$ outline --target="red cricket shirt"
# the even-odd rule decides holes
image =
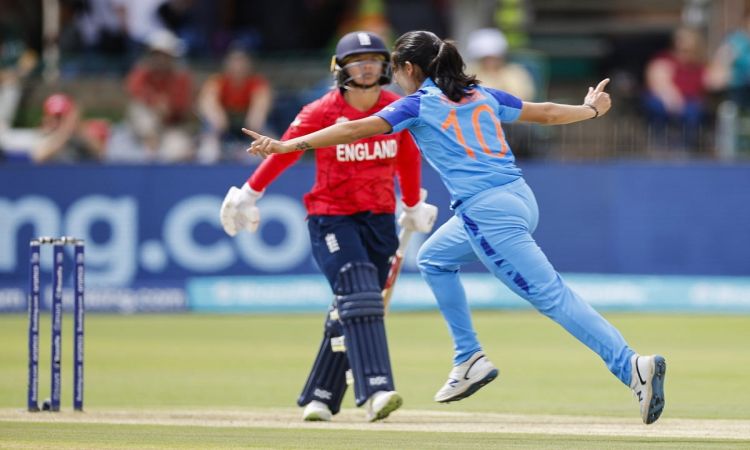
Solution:
[[[253,101],[253,97],[257,91],[268,86],[267,81],[263,77],[256,75],[252,75],[240,80],[234,80],[223,74],[218,74],[215,79],[219,87],[219,96],[220,102],[229,112],[245,114]]]
[[[303,198],[309,215],[349,215],[364,211],[376,213],[395,213],[395,198],[394,175],[398,175],[404,204],[412,206],[419,201],[421,159],[418,148],[409,134],[405,131],[393,134],[381,135],[360,140],[353,143],[315,149],[316,165],[316,178],[314,186]],[[319,99],[305,106],[292,123],[281,139],[286,140],[311,133],[336,123],[368,117],[399,98],[397,94],[383,90],[376,104],[368,111],[359,111],[347,104],[339,89],[334,89]],[[248,180],[250,187],[257,191],[262,191],[287,168],[296,162],[302,155],[302,151],[283,154],[275,154],[265,159]]]
[[[149,69],[142,65],[138,65],[128,74],[126,84],[127,91],[130,96],[150,106],[154,106],[160,102],[162,98],[166,98],[169,108],[166,119],[167,124],[175,124],[187,120],[191,109],[192,79],[187,71],[177,69],[167,72],[160,72]]]

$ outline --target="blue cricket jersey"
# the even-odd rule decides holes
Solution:
[[[431,79],[427,78],[414,94],[400,99],[375,114],[388,122],[394,133],[408,128],[429,164],[439,173],[454,202],[463,201],[482,191],[507,184],[521,177],[521,171],[515,164],[515,158],[505,138],[500,122],[513,122],[520,116],[522,100],[502,91],[477,86],[471,90],[469,95],[457,103],[447,98]]]

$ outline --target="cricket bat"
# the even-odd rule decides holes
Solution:
[[[395,285],[397,279],[401,270],[405,253],[412,235],[414,231],[402,228],[399,234],[399,246],[391,260],[391,264],[385,286],[382,292],[385,312],[387,313]],[[427,197],[427,191],[423,187],[420,191],[420,195],[421,201],[425,201]]]

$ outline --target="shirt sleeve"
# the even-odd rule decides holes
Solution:
[[[274,154],[264,160],[247,180],[248,185],[254,190],[259,192],[265,189],[269,185],[289,167],[299,160],[302,157],[303,151],[298,151],[282,154]],[[305,135],[323,128],[320,119],[321,115],[318,110],[317,106],[317,102],[313,102],[302,109],[288,128],[282,137],[282,140],[288,140],[296,137]]]
[[[254,172],[247,180],[248,185],[254,190],[258,192],[262,191],[289,167],[301,158],[302,151],[280,154],[274,154],[263,160],[262,162]]]
[[[326,127],[324,127],[321,119],[324,114],[320,107],[319,102],[317,101],[307,105],[301,110],[287,129],[282,138],[283,141],[308,134]]]
[[[400,189],[402,196],[402,202],[406,205],[411,207],[417,204],[420,199],[421,171],[421,156],[418,148],[409,132],[402,130],[399,134],[399,144],[396,163]]]
[[[392,128],[391,132],[394,133],[401,131],[411,126],[418,120],[420,101],[420,96],[414,94],[402,98],[388,105],[374,115],[385,120]]]
[[[520,115],[522,108],[522,100],[506,92],[500,90],[489,88],[485,88],[486,91],[491,94],[498,103],[499,104],[498,113],[501,122],[508,123],[516,121]]]

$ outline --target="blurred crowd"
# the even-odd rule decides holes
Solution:
[[[285,0],[271,2],[219,0],[0,0],[0,160],[30,161],[35,163],[89,161],[136,163],[231,162],[251,160],[244,152],[247,142],[239,129],[246,127],[278,136],[293,118],[287,112],[296,110],[310,97],[334,85],[330,77],[317,81],[274,104],[274,74],[260,74],[255,65],[257,52],[274,53],[311,51],[316,57],[344,33],[361,26],[385,34],[392,34],[384,13],[387,4],[392,13],[415,7],[431,11],[410,22],[400,19],[401,26],[446,29],[439,16],[446,2],[438,0],[396,2],[388,0],[365,1],[327,0],[312,2]],[[94,79],[119,80],[118,91],[90,92],[84,85]],[[282,119],[269,126],[269,115],[274,107]],[[316,59],[324,71],[328,61]],[[100,109],[97,99],[108,105]]]
[[[331,77],[322,77],[290,95],[279,93],[278,73],[261,71],[258,63],[292,50],[323,54],[340,35],[353,29],[373,30],[389,41],[405,30],[423,28],[451,37],[453,29],[470,71],[485,85],[512,93],[528,102],[550,97],[549,61],[522,32],[529,1],[469,0],[460,8],[451,0],[358,0],[248,2],[191,0],[61,0],[51,28],[41,1],[0,0],[0,149],[0,159],[40,163],[91,161],[138,163],[251,162],[244,150],[248,142],[239,129],[246,127],[279,137],[293,117],[286,115],[334,84]],[[637,132],[650,149],[665,154],[711,157],[736,156],[750,146],[750,129],[745,146],[742,126],[750,117],[750,13],[741,25],[723,35],[720,42],[709,49],[707,27],[687,23],[672,30],[670,45],[650,49],[630,78],[637,80],[627,99],[630,112],[643,127]],[[123,96],[116,111],[99,115],[101,108],[91,107],[99,94],[66,87],[95,76],[118,80]],[[536,128],[515,123],[505,131],[513,149],[523,157],[538,157],[548,135]],[[521,26],[507,26],[502,19],[503,8],[512,10],[506,17],[522,16]],[[626,83],[615,75],[612,86],[616,100]],[[33,95],[43,85],[44,96]],[[113,96],[111,92],[101,92],[101,98]],[[609,75],[605,68],[595,77]],[[24,22],[23,17],[34,17],[36,21]]]
[[[209,76],[201,85],[194,99],[193,74],[180,60],[184,52],[182,41],[169,31],[162,29],[152,33],[147,40],[144,53],[122,79],[127,98],[121,124],[116,124],[101,118],[86,118],[73,93],[54,92],[44,100],[40,122],[35,138],[26,140],[29,159],[35,162],[113,161],[170,163],[195,161],[210,162],[235,159],[237,155],[227,154],[226,148],[235,148],[240,139],[239,132],[241,126],[263,131],[271,104],[271,90],[266,78],[254,73],[250,54],[241,47],[232,48],[227,51],[220,71]],[[5,134],[13,134],[11,128],[12,108],[10,104],[4,125]],[[15,85],[14,101],[18,95],[19,87]]]
[[[700,29],[684,26],[674,31],[671,46],[655,55],[647,64],[645,70],[645,90],[643,102],[647,119],[655,136],[657,144],[689,150],[697,148],[700,144],[699,132],[708,117],[713,116],[711,96],[718,93],[726,106],[729,102],[745,114],[750,114],[750,13],[745,18],[741,27],[729,34],[712,55],[707,55],[705,38]],[[670,133],[680,135],[670,139]],[[719,114],[717,120],[726,120]]]

